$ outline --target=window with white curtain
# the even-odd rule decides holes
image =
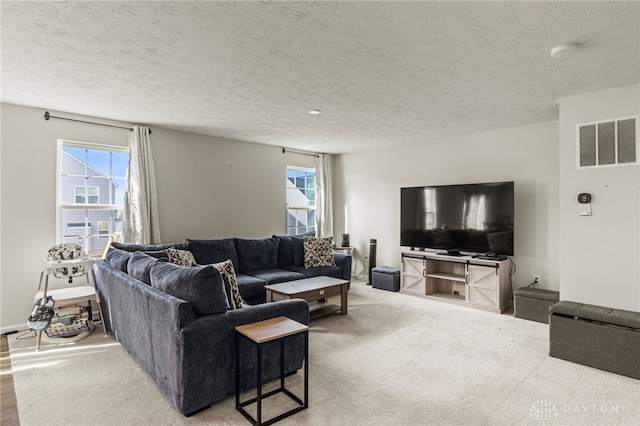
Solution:
[[[316,209],[316,169],[290,166],[287,166],[286,173],[286,199],[287,221],[287,235],[299,235],[309,233],[315,233],[316,223],[315,217]]]
[[[70,242],[80,244],[85,251],[92,255],[100,255],[106,245],[111,234],[121,231],[122,225],[124,202],[125,178],[129,160],[129,153],[126,147],[100,145],[88,143],[58,140],[57,218],[57,233],[59,242]]]

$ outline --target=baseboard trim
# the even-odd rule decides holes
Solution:
[[[10,326],[0,327],[0,335],[5,335],[15,333],[19,331],[25,330],[27,329],[25,325],[23,324],[19,324],[21,325],[16,325]]]

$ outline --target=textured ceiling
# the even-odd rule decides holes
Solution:
[[[558,119],[557,98],[640,82],[639,2],[521,2],[517,1],[427,2],[188,2],[2,2],[2,102],[81,114],[229,138],[314,151],[338,153],[402,144]],[[549,52],[553,46],[566,42],[579,42],[580,50],[567,58],[551,59]],[[323,110],[319,116],[308,115],[310,108]]]

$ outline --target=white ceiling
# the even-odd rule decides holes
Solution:
[[[2,1],[2,102],[17,104],[305,150],[339,153],[396,145],[558,119],[558,98],[640,82],[639,2],[472,1],[468,2],[272,2],[12,2]],[[580,50],[567,58],[551,59],[550,48],[562,42],[579,42]],[[310,109],[322,109],[322,115],[308,115]]]

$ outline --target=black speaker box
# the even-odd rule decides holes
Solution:
[[[376,252],[377,240],[375,239],[371,239],[370,242],[369,260],[368,271],[368,285],[372,285],[372,269],[377,266],[376,265]]]
[[[349,234],[342,234],[342,247],[349,247],[350,245],[350,238]]]

